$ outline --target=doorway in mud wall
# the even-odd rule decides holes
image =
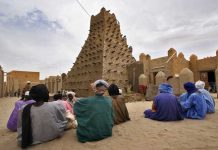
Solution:
[[[209,70],[211,71],[204,71],[200,72],[200,80],[204,81],[205,83],[205,89],[206,89],[210,92],[216,92],[216,84],[215,75],[215,71],[213,70]]]
[[[153,77],[154,85],[156,85],[156,78],[155,78],[158,72],[153,72]]]
[[[216,93],[216,82],[215,75],[215,71],[209,71],[208,73],[208,77],[209,89],[210,87],[209,91],[215,93]]]

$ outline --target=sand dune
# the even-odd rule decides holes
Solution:
[[[207,115],[206,120],[193,120],[185,119],[184,121],[174,122],[162,122],[154,121],[149,119],[145,119],[142,114],[145,109],[151,107],[151,102],[136,102],[132,103],[127,103],[127,107],[131,118],[131,121],[124,123],[113,128],[113,136],[104,140],[96,142],[88,142],[83,144],[78,142],[76,135],[76,130],[73,129],[65,132],[65,133],[61,138],[45,143],[27,148],[33,150],[37,149],[44,150],[52,149],[50,150],[73,150],[71,149],[80,150],[140,150],[144,149],[149,150],[218,150],[218,113]],[[2,98],[0,101],[0,149],[8,150],[20,149],[17,145],[16,138],[17,134],[10,131],[6,129],[6,124],[9,116],[14,106],[14,102],[18,99],[14,98]],[[216,104],[216,111],[218,112],[218,108]]]

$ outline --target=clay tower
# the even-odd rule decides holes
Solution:
[[[91,91],[90,86],[91,83],[98,79],[103,79],[110,83],[116,83],[121,89],[128,83],[126,66],[136,61],[132,55],[132,48],[127,45],[126,37],[121,35],[119,22],[116,19],[115,15],[110,13],[103,8],[102,8],[99,14],[91,17],[90,29],[88,37],[78,56],[74,65],[67,75],[67,90],[74,90],[78,96],[86,96],[91,95]]]

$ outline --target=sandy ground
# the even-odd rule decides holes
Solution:
[[[104,140],[96,142],[88,142],[83,144],[78,142],[77,139],[75,129],[70,130],[65,132],[65,133],[61,138],[45,143],[28,148],[28,149],[51,150],[73,150],[71,149],[80,150],[140,150],[144,149],[149,150],[218,150],[218,113],[207,115],[205,120],[193,120],[185,119],[184,121],[174,122],[161,122],[155,121],[148,119],[143,118],[143,114],[142,114],[144,110],[151,107],[151,102],[136,102],[134,103],[127,103],[127,105],[131,119],[131,121],[125,123],[114,127],[113,130],[113,136]],[[14,106],[14,102],[18,99],[14,98],[0,98],[0,150],[11,150],[20,149],[17,145],[16,137],[18,133],[12,132],[6,129],[6,124],[10,114]],[[216,104],[216,111],[218,112],[218,107]],[[217,104],[217,98],[215,103]]]

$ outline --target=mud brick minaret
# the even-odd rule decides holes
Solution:
[[[88,37],[73,66],[67,74],[66,86],[67,90],[74,90],[78,96],[86,96],[91,95],[90,86],[91,83],[98,79],[103,79],[110,83],[115,83],[121,88],[128,84],[127,73],[126,66],[136,61],[132,55],[132,46],[128,47],[126,37],[121,34],[120,30],[120,26],[114,14],[112,14],[105,10],[103,7],[98,15],[91,17],[90,29]]]

